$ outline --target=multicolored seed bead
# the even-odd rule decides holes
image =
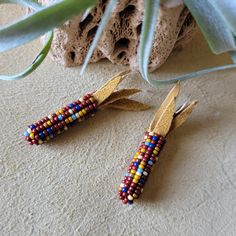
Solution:
[[[143,190],[145,184],[152,169],[152,167],[158,159],[158,156],[166,140],[161,136],[152,132],[146,131],[144,139],[141,143],[138,150],[135,155],[121,184],[119,188],[119,196],[121,201],[125,204],[132,204],[134,200],[138,198]]]
[[[29,142],[30,145],[36,144],[37,145],[41,144],[46,141],[53,138],[57,135],[67,130],[71,126],[84,120],[94,115],[97,110],[97,106],[98,102],[96,100],[91,94],[86,94],[83,98],[79,99],[60,109],[54,113],[47,116],[38,121],[33,124],[29,125],[27,130],[24,132],[25,140]]]

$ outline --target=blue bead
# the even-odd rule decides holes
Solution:
[[[148,146],[150,145],[150,142],[145,142],[145,145]]]
[[[74,104],[72,103],[68,105],[70,106],[68,107],[73,108],[74,106]]]
[[[39,136],[42,140],[43,139],[45,135],[44,134],[42,131],[40,134],[39,132]]]
[[[152,161],[148,161],[148,164],[152,166],[153,164],[153,162]]]
[[[76,111],[82,110],[80,109],[82,108],[78,105],[76,105],[75,109],[76,107]]]
[[[144,184],[145,182],[145,180],[141,178],[139,181],[139,183],[140,183]]]
[[[128,177],[129,176],[131,175],[127,172],[127,173],[124,175]]]
[[[53,132],[51,128],[48,128],[47,131],[49,134],[53,134]]]
[[[132,164],[136,167],[137,167],[139,166],[139,162],[134,162],[134,164]]]
[[[157,141],[158,139],[158,137],[154,136],[153,135],[152,140]]]
[[[26,130],[24,133],[25,138],[26,137],[30,136],[29,135],[29,134]]]
[[[126,193],[127,192],[127,188],[123,187],[122,189],[123,190],[121,191]]]
[[[59,121],[62,121],[63,119],[62,115],[59,115],[58,118]]]
[[[154,148],[155,148],[155,145],[151,143],[150,143],[149,147]]]
[[[32,130],[36,128],[37,127],[33,124],[28,127]]]
[[[72,117],[73,120],[76,120],[77,119],[76,115],[73,114]]]
[[[142,168],[138,168],[137,172],[142,173],[143,171],[143,169]]]
[[[133,200],[128,200],[128,204],[131,205],[133,204]]]

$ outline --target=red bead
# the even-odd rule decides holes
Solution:
[[[37,144],[37,142],[34,138],[32,141],[33,144]]]
[[[35,135],[35,139],[38,140],[39,139],[39,135]]]
[[[126,197],[122,202],[125,204],[129,203],[128,202],[128,199]]]
[[[32,139],[28,136],[26,137],[25,138],[26,141],[30,141]]]
[[[48,133],[45,129],[43,132],[45,136],[48,136]]]

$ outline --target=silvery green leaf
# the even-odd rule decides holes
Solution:
[[[141,34],[140,43],[138,51],[139,69],[141,74],[144,79],[151,83],[151,79],[149,77],[148,68],[150,55],[152,50],[152,48],[155,32],[158,14],[159,8],[159,0],[145,0],[144,5],[144,17]]]
[[[40,52],[35,58],[31,64],[23,71],[15,75],[0,75],[0,80],[17,80],[22,78],[28,75],[34,71],[43,61],[47,55],[51,47],[51,45],[53,37],[53,33],[52,31],[47,34],[47,39],[45,44],[43,48]]]
[[[209,45],[213,52],[217,54],[225,52],[232,51],[236,50],[235,38],[231,30],[228,26],[227,22],[225,18],[222,14],[221,9],[214,4],[211,4],[216,0],[199,0],[195,1],[191,0],[184,0],[184,2],[192,14],[197,23],[204,35]],[[221,0],[222,2],[225,0]]]
[[[217,9],[219,10],[224,17],[228,25],[228,26],[235,36],[236,34],[236,1],[234,0],[210,0],[211,4]]]
[[[0,52],[6,51],[13,48],[21,45],[33,40],[33,39],[37,38],[67,20],[71,17],[80,13],[92,5],[97,1],[93,0],[85,0],[87,1],[79,0],[67,0],[65,1],[59,1],[54,4],[39,9],[35,12],[29,15],[22,19],[17,22],[0,29]]]
[[[98,43],[103,31],[105,28],[108,22],[112,11],[116,5],[118,0],[110,0],[106,7],[106,9],[103,16],[102,15],[101,21],[97,30],[95,36],[89,49],[87,53],[80,73],[82,75],[84,72],[95,49]]]

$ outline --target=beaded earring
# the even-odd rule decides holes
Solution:
[[[181,106],[176,110],[176,99],[179,93],[180,87],[178,82],[167,96],[156,113],[153,120],[150,125],[145,134],[144,138],[139,147],[131,163],[128,168],[127,172],[119,188],[119,196],[121,201],[125,204],[132,204],[135,199],[138,199],[150,174],[152,170],[153,165],[158,161],[160,153],[166,141],[166,137],[170,132],[178,127],[183,124],[192,112],[194,108],[198,101],[187,102]]]
[[[139,111],[148,109],[150,106],[146,104],[133,100],[132,100],[127,97],[142,91],[137,89],[124,89],[115,91],[117,87],[122,81],[129,73],[129,71],[124,71],[115,76],[109,81],[94,93],[88,94],[81,98],[71,103],[66,106],[61,108],[53,114],[49,115],[34,123],[28,126],[28,129],[24,132],[25,140],[29,142],[30,145],[36,144],[37,145],[41,144],[53,138],[57,135],[67,130],[75,124],[83,121],[90,117],[94,116],[97,111],[107,108],[112,108],[124,110],[128,110]]]

